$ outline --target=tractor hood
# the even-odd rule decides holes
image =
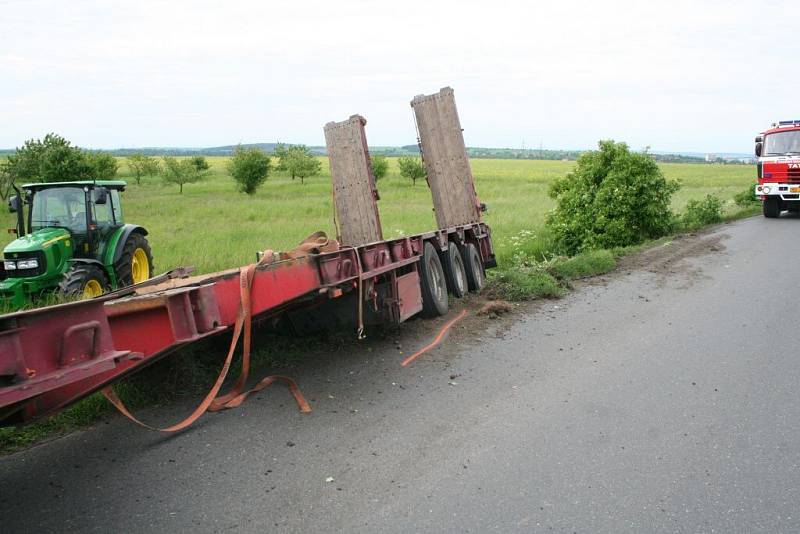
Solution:
[[[4,250],[4,255],[7,257],[15,253],[32,252],[46,249],[52,244],[58,241],[69,238],[70,234],[66,229],[60,228],[43,228],[32,233],[18,238],[7,245]]]

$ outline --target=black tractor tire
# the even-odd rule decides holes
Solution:
[[[65,273],[62,280],[59,284],[59,291],[65,296],[69,298],[75,298],[82,299],[91,297],[83,296],[88,284],[93,281],[99,285],[103,294],[109,290],[109,283],[106,274],[100,266],[92,264],[82,263],[75,263],[70,270]]]
[[[446,314],[449,308],[446,280],[439,256],[431,243],[426,242],[423,249],[423,254],[421,259],[418,264],[423,306],[422,312],[422,316],[427,317],[434,317]]]
[[[447,288],[452,295],[457,298],[461,298],[467,293],[468,289],[466,279],[466,274],[463,259],[456,243],[450,242],[446,251],[440,254],[440,258],[443,268],[445,276]]]
[[[769,218],[775,218],[779,217],[781,210],[781,199],[774,197],[768,197],[763,200],[763,213],[764,217]]]
[[[477,292],[481,290],[485,283],[485,271],[483,262],[476,246],[472,243],[468,243],[463,247],[462,251],[468,287],[470,291]]]
[[[136,249],[141,249],[146,255],[149,267],[147,277],[149,280],[153,275],[153,261],[151,249],[145,236],[137,232],[135,232],[129,235],[123,246],[123,250],[121,256],[114,264],[114,271],[116,275],[118,287],[125,287],[133,284],[132,271],[132,263]]]

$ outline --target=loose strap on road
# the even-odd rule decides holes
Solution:
[[[437,336],[428,344],[402,361],[401,366],[405,367],[414,361],[426,352],[437,346],[441,342],[445,335],[454,324],[464,318],[467,314],[467,310],[462,310],[462,312],[454,318],[447,322],[440,330]]]
[[[150,426],[133,416],[116,393],[111,385],[104,387],[102,392],[106,399],[126,417],[135,423],[150,430],[168,433],[180,431],[188,427],[207,411],[218,411],[239,406],[253,393],[257,392],[278,381],[286,383],[303,413],[311,413],[311,407],[305,399],[296,383],[291,378],[280,375],[267,376],[254,387],[247,391],[243,391],[249,376],[250,364],[252,317],[251,296],[252,284],[257,266],[272,261],[275,256],[271,251],[266,251],[258,263],[249,265],[240,271],[240,302],[230,347],[222,368],[214,384],[201,402],[190,415],[178,423],[164,428]],[[230,369],[237,343],[244,331],[242,365],[240,375],[230,392],[220,396],[218,394]],[[311,248],[323,248],[329,244],[325,235],[312,234],[294,252],[307,253],[312,252]]]

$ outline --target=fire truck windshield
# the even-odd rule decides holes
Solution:
[[[766,136],[765,140],[764,155],[782,155],[790,153],[800,154],[800,130],[795,130],[791,131],[772,133]]]

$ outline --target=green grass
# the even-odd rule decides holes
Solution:
[[[560,279],[569,280],[584,278],[607,272],[613,270],[616,265],[615,255],[611,251],[605,250],[595,250],[582,253],[570,258],[555,262],[549,269],[550,273]]]
[[[567,288],[545,270],[537,268],[529,269],[513,269],[497,271],[492,277],[487,292],[493,298],[514,301],[523,301],[535,298],[557,298],[563,296],[566,292]]]
[[[255,260],[255,252],[264,249],[289,250],[314,230],[323,230],[334,236],[328,159],[322,158],[322,175],[307,180],[305,185],[281,175],[273,175],[252,198],[237,192],[233,180],[224,173],[226,158],[208,158],[212,171],[205,181],[184,186],[184,193],[179,195],[177,186],[163,186],[158,178],[145,178],[141,186],[135,184],[122,160],[119,178],[130,181],[123,198],[125,221],[138,223],[149,229],[157,273],[178,266],[195,266],[200,274],[239,266]],[[569,280],[606,272],[614,267],[616,256],[632,249],[591,252],[571,258],[553,258],[544,220],[554,203],[546,194],[551,181],[573,169],[575,162],[477,159],[471,161],[479,196],[490,208],[484,220],[492,227],[499,268],[490,274],[493,293],[509,300],[523,300],[533,297],[560,297],[567,289]],[[226,340],[212,340],[191,352],[183,351],[144,371],[119,389],[121,396],[135,408],[168,399],[177,392],[195,392],[213,381]],[[680,180],[682,188],[674,197],[673,208],[680,212],[690,199],[700,199],[711,193],[724,200],[727,219],[753,214],[756,208],[737,209],[731,198],[754,181],[755,171],[751,166],[661,164],[665,176]],[[399,176],[396,158],[390,158],[389,175],[378,183],[381,198],[379,206],[385,237],[423,232],[435,228],[430,193],[424,181],[414,186]],[[54,417],[21,429],[0,429],[0,452],[7,452],[95,421],[109,406],[96,394]],[[274,348],[254,351],[255,364],[272,362],[301,353],[326,340],[287,340],[254,345]],[[3,221],[8,228],[14,227],[14,215],[3,211]],[[0,245],[4,245],[14,237],[0,233]]]
[[[253,198],[237,192],[233,181],[225,172],[225,158],[208,158],[212,172],[204,182],[185,185],[183,194],[178,194],[177,186],[163,186],[158,178],[145,178],[141,186],[135,185],[122,159],[119,177],[131,183],[123,196],[125,220],[144,225],[148,230],[157,271],[161,272],[177,266],[195,266],[200,273],[221,270],[254,261],[256,251],[266,249],[289,250],[314,230],[323,230],[334,236],[329,170],[326,158],[322,158],[322,174],[306,181],[304,185],[285,176],[272,176]],[[540,232],[547,212],[553,207],[553,201],[546,195],[550,182],[573,168],[575,162],[476,159],[471,162],[479,196],[490,207],[485,220],[492,227],[496,251],[501,262],[514,253],[511,238],[524,231]],[[396,158],[390,158],[389,175],[378,183],[381,196],[379,207],[385,237],[426,231],[436,227],[429,191],[424,181],[413,186],[398,175]],[[662,164],[666,177],[681,180],[682,188],[674,197],[674,209],[681,210],[688,200],[714,194],[726,201],[754,181],[755,170],[749,166],[729,165]],[[3,221],[8,228],[14,227],[14,216],[3,210]],[[0,236],[0,245],[4,245],[14,237],[3,232]]]

